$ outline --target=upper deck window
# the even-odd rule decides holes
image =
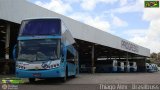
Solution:
[[[32,19],[34,20],[30,19],[32,20],[26,20],[22,21],[21,27],[20,30],[19,36],[26,36],[41,35],[60,35],[61,31],[61,24],[60,19]]]

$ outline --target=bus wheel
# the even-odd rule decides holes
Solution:
[[[77,77],[77,76],[76,74],[71,77],[75,78]]]
[[[29,78],[29,82],[32,83],[36,82],[35,81],[35,78]]]
[[[76,72],[74,76],[73,74],[73,78],[76,78],[77,76],[77,72],[78,72],[76,68]]]
[[[68,74],[68,68],[66,67],[65,75],[66,76],[62,77],[62,82],[66,82]]]
[[[62,76],[62,82],[66,82],[67,79],[66,74],[63,78]]]

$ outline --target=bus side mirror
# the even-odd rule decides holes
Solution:
[[[15,46],[13,48],[13,60],[15,61],[17,58],[17,44],[15,44]]]

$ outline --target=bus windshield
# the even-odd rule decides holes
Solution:
[[[60,28],[61,28],[60,24],[61,26],[60,22],[61,23],[59,19],[38,19],[34,20],[26,20],[22,21],[21,27],[20,30],[19,36],[25,36],[40,35],[60,35]]]
[[[59,58],[60,54],[60,40],[50,39],[45,39],[43,40],[27,40],[19,41],[18,59],[18,60],[23,61],[34,61],[49,60],[55,60]]]

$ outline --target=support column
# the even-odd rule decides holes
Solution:
[[[5,49],[5,59],[9,59],[9,46],[10,42],[9,44],[10,40],[10,25],[11,24],[7,23],[6,34]]]
[[[126,66],[127,64],[126,69],[127,67],[126,72],[130,72],[130,68],[128,68],[129,64],[128,56],[128,52],[127,51],[126,60]]]
[[[146,68],[146,64],[147,58],[145,58],[144,63],[144,72],[147,72]]]
[[[92,69],[91,67],[92,73],[95,73],[95,69],[94,62],[95,64],[94,60],[95,62],[95,57],[94,53],[95,51],[95,47],[93,43],[92,48],[92,53],[91,57],[92,61],[91,60],[92,65]]]
[[[145,62],[146,58],[144,57],[142,57],[140,58],[138,64],[139,62],[139,72],[145,72],[146,70]]]
[[[128,51],[127,53],[126,59],[128,62]]]

